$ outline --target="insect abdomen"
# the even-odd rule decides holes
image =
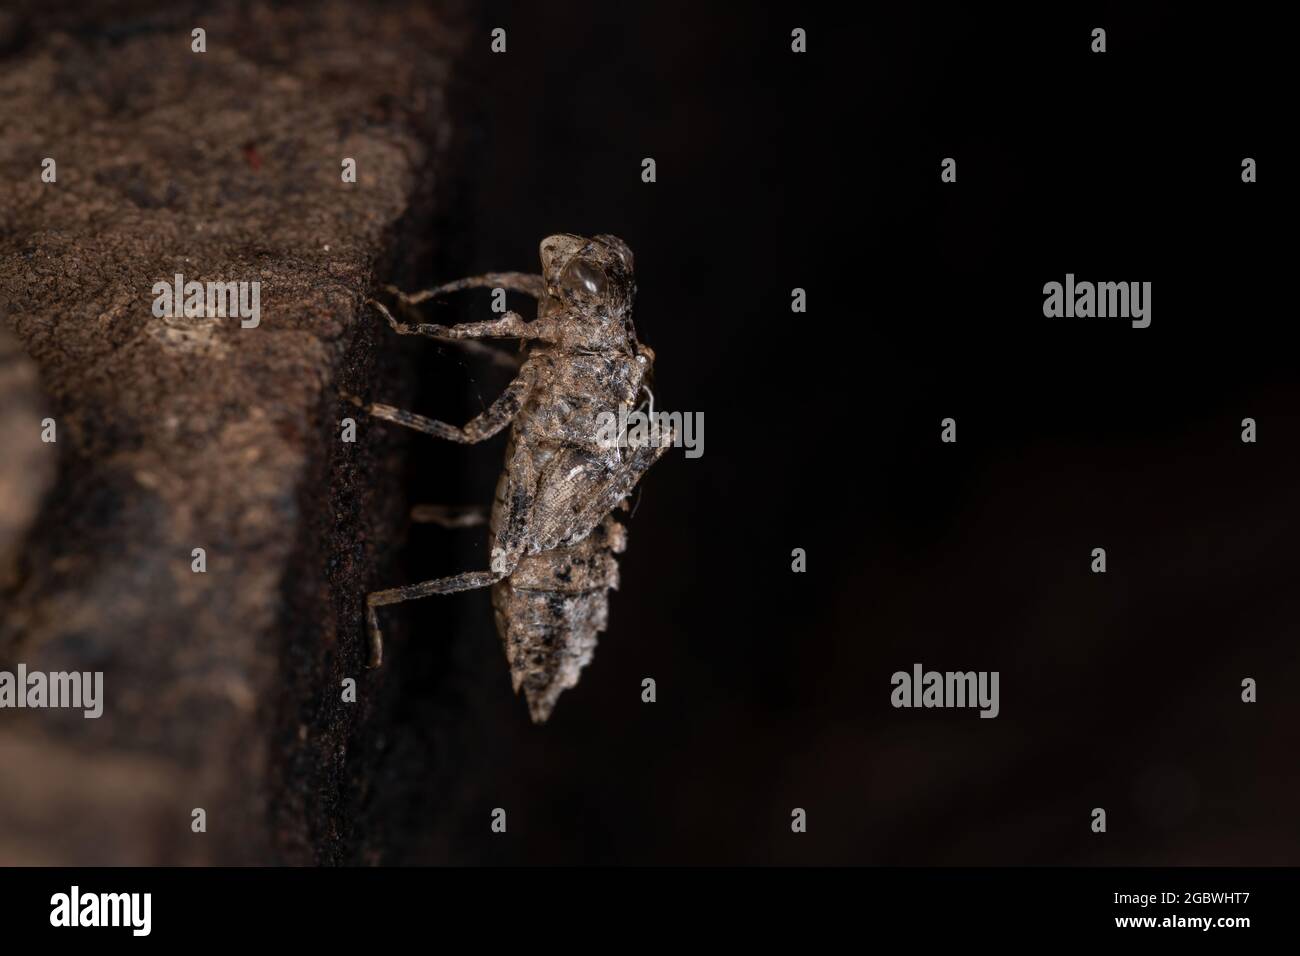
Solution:
[[[498,631],[502,639],[516,693],[523,689],[534,723],[545,722],[561,693],[577,684],[582,669],[590,662],[599,634],[606,629],[608,617],[608,590],[618,586],[618,568],[615,554],[624,550],[626,529],[609,515],[588,536],[577,544],[523,557],[510,576],[494,585],[492,593]]]

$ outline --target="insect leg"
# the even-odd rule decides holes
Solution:
[[[462,428],[384,404],[371,404],[365,408],[371,415],[444,439],[461,443],[471,444],[486,440],[499,432],[510,423],[524,403],[531,385],[531,375],[527,370],[509,384],[488,409],[470,421]]]
[[[528,322],[515,312],[506,312],[497,319],[449,326],[423,323],[412,324],[399,322],[383,304],[373,299],[367,299],[368,303],[374,306],[387,320],[392,328],[399,334],[405,335],[414,334],[437,338],[463,339],[468,338],[515,338],[529,340],[541,338],[545,331]]]
[[[413,505],[410,515],[412,521],[418,523],[431,523],[447,528],[463,528],[480,526],[487,523],[487,512],[478,506],[461,506],[429,505]]]
[[[441,344],[455,347],[467,353],[485,358],[497,366],[517,371],[523,359],[523,355],[471,339],[459,339],[450,337],[430,336]],[[402,314],[409,319],[413,317],[417,325],[419,321],[419,314],[417,309],[406,301],[399,299]],[[398,292],[399,297],[403,293]]]
[[[446,594],[490,586],[506,576],[494,571],[484,572],[468,572],[453,576],[370,593],[366,600],[371,649],[369,666],[374,668],[382,665],[383,653],[382,635],[376,611],[377,607],[418,599],[437,594]]]
[[[544,293],[545,287],[544,279],[541,275],[515,272],[499,272],[470,277],[443,284],[431,289],[408,294],[390,285],[385,288],[404,303],[413,305],[461,290],[475,288],[501,288],[539,298]]]
[[[367,597],[367,617],[371,646],[371,668],[382,665],[383,650],[382,639],[376,608],[438,594],[446,594],[490,586],[511,574],[530,542],[531,515],[536,481],[536,473],[530,452],[519,448],[507,464],[506,503],[500,528],[497,532],[491,554],[491,570],[465,573],[449,577],[371,593]]]

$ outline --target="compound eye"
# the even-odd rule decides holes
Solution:
[[[606,294],[608,285],[604,272],[597,266],[581,258],[575,258],[563,270],[560,281],[562,288],[572,293],[582,293],[601,298]]]

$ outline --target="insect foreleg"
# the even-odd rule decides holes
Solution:
[[[522,355],[517,352],[511,352],[501,348],[471,339],[461,339],[439,336],[429,336],[439,343],[457,348],[466,353],[486,358],[497,366],[517,371],[523,359]],[[402,314],[409,319],[414,317],[417,325],[419,318],[418,310],[406,300],[399,298]],[[399,296],[403,295],[394,288],[390,287]]]
[[[499,288],[528,295],[537,299],[545,292],[545,281],[541,275],[515,272],[499,272],[470,277],[443,284],[431,289],[408,294],[390,285],[385,288],[405,303],[413,305],[464,289],[481,288]]]
[[[397,334],[408,335],[413,334],[436,338],[467,339],[480,338],[515,338],[530,340],[543,338],[546,332],[540,327],[526,321],[515,312],[506,312],[497,319],[449,326],[424,323],[409,324],[398,321],[383,304],[373,299],[367,299],[386,319]]]

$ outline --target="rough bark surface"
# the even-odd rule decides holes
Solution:
[[[54,456],[42,439],[42,424],[48,416],[47,401],[40,391],[36,366],[25,354],[14,336],[0,325],[0,436],[4,441],[4,455],[0,459],[0,585],[13,582],[18,547],[34,519],[39,504],[54,477]]]
[[[355,807],[366,799],[364,760],[346,760],[349,735],[382,719],[383,677],[365,673],[361,601],[398,514],[383,433],[359,428],[356,445],[340,441],[338,388],[361,392],[376,375],[381,338],[363,298],[424,249],[406,240],[427,224],[447,121],[443,98],[463,35],[457,11],[410,2],[352,11],[345,2],[305,7],[225,3],[198,14],[179,6],[129,3],[78,13],[44,13],[36,4],[5,14],[0,30],[0,326],[11,331],[38,368],[43,399],[26,369],[22,405],[6,406],[1,436],[59,473],[38,514],[3,516],[5,530],[32,521],[0,598],[0,668],[104,671],[105,713],[98,721],[55,710],[0,710],[0,864],[327,862],[374,858],[374,835],[350,832]],[[188,281],[261,281],[261,325],[245,329],[237,318],[157,318],[151,288],[179,273]],[[45,414],[58,421],[56,444],[30,444]],[[357,705],[342,703],[345,676],[362,686]],[[191,53],[192,28],[206,29],[207,53]],[[357,184],[340,181],[344,157],[356,159]],[[57,162],[57,183],[40,181],[45,156]],[[194,808],[207,811],[207,833],[190,830]],[[206,574],[190,570],[194,548],[206,549]]]

